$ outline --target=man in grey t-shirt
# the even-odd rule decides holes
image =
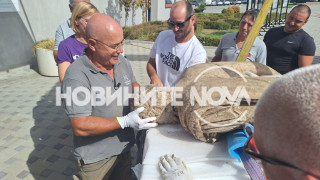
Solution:
[[[234,62],[237,58],[247,37],[250,32],[253,25],[258,15],[259,10],[255,9],[250,9],[252,10],[247,10],[243,15],[240,21],[239,26],[239,31],[234,33],[228,33],[224,35],[220,41],[215,53],[215,57],[212,60],[212,62],[225,61],[229,61]],[[266,64],[266,47],[263,41],[256,37],[256,38],[247,57],[246,61],[251,62],[258,62],[262,64]]]
[[[58,49],[60,42],[72,35],[75,34],[71,27],[70,17],[67,21],[58,26],[57,30],[56,31],[55,38],[55,42],[54,49],[53,53],[55,61],[57,61]],[[69,0],[70,2],[69,6],[71,14],[76,5],[80,2],[84,1],[85,2],[90,2],[90,0]]]
[[[130,63],[120,54],[123,52],[123,31],[121,26],[112,18],[104,14],[95,14],[90,20],[87,25],[86,32],[88,47],[83,55],[68,68],[66,72],[62,87],[63,102],[74,133],[74,153],[77,160],[77,167],[78,171],[77,176],[81,179],[130,179],[130,174],[131,160],[129,151],[134,142],[134,134],[132,128],[139,129],[146,129],[157,126],[157,123],[148,123],[156,118],[139,119],[139,113],[143,111],[143,108],[139,108],[133,112],[129,112],[128,100],[124,94],[132,93],[133,88],[139,86],[134,77]],[[115,96],[120,99],[114,99]]]

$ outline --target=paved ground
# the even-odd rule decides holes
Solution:
[[[72,155],[72,132],[63,108],[55,106],[55,90],[59,83],[57,77],[46,77],[40,75],[32,69],[20,69],[8,72],[0,72],[0,112],[1,116],[0,121],[0,180],[25,179],[60,179],[71,179],[74,172],[74,165]],[[152,46],[152,42],[128,41],[125,47],[126,56],[131,62],[137,80],[142,84],[148,84],[149,80],[146,74],[145,68],[149,52]],[[313,12],[309,22],[304,28],[308,33],[314,37],[317,47],[316,58],[320,60],[320,37],[318,24],[320,21],[320,3],[310,3]],[[208,54],[210,60],[214,54],[215,47],[206,47]],[[133,158],[135,158],[135,149],[133,149]]]

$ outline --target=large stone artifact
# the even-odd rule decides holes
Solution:
[[[219,133],[227,132],[238,128],[242,125],[247,122],[253,123],[253,117],[255,106],[260,97],[264,91],[276,78],[280,74],[271,68],[263,64],[248,62],[217,62],[215,63],[199,64],[188,68],[178,83],[173,88],[161,88],[149,85],[141,89],[141,94],[135,98],[143,101],[143,104],[135,105],[134,109],[142,106],[146,109],[139,115],[144,118],[156,116],[159,124],[173,123],[174,116],[174,110],[178,115],[181,124],[185,130],[193,135],[197,139],[206,142],[214,143],[217,140]],[[256,74],[256,78],[251,76]]]

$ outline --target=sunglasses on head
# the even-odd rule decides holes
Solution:
[[[193,15],[194,14],[190,15],[184,22],[174,22],[170,21],[170,17],[167,22],[169,27],[172,28],[174,28],[176,26],[180,28],[183,28],[185,24],[185,23],[189,21]]]

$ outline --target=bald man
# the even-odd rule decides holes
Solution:
[[[140,119],[138,114],[143,111],[143,108],[129,113],[128,98],[134,87],[139,86],[135,78],[130,64],[121,54],[123,51],[123,31],[121,26],[112,18],[104,14],[95,14],[89,21],[86,28],[86,35],[88,46],[84,54],[67,69],[62,86],[63,102],[74,133],[74,153],[77,160],[78,178],[83,179],[130,179],[130,173],[131,159],[129,151],[134,143],[134,137],[133,128],[140,129],[145,129],[156,126],[157,123],[148,123],[156,118]]]
[[[320,65],[312,66],[296,70],[284,76],[271,85],[264,93],[257,105],[255,112],[255,132],[253,137],[257,148],[261,155],[283,161],[298,167],[308,172],[303,172],[300,170],[283,165],[274,165],[262,160],[262,164],[267,178],[270,180],[283,180],[320,179],[320,113],[319,109],[320,105],[320,81],[318,77],[320,76]]]
[[[55,43],[53,53],[55,61],[57,61],[58,51],[58,49],[60,42],[74,34],[75,34],[73,30],[72,29],[70,21],[71,18],[70,18],[62,24],[58,26],[57,31],[56,29],[55,39]],[[80,2],[90,2],[90,0],[69,0],[69,8],[71,13],[76,5]]]
[[[171,30],[162,31],[157,38],[150,53],[150,57],[147,66],[147,71],[151,81],[151,84],[168,87],[174,86],[180,79],[183,73],[191,66],[201,63],[205,63],[207,59],[207,55],[205,49],[195,35],[195,25],[196,17],[193,13],[192,7],[190,3],[186,1],[179,1],[174,3],[171,9],[170,13],[170,17],[168,20],[168,24]]]
[[[272,28],[265,34],[264,39],[267,49],[267,65],[271,67],[280,73],[284,74],[297,68],[311,65],[313,61],[316,49],[315,43],[313,38],[306,32],[301,28],[308,22],[311,12],[310,8],[306,4],[301,4],[294,7],[290,12],[287,17],[285,22],[285,26],[278,27]]]

